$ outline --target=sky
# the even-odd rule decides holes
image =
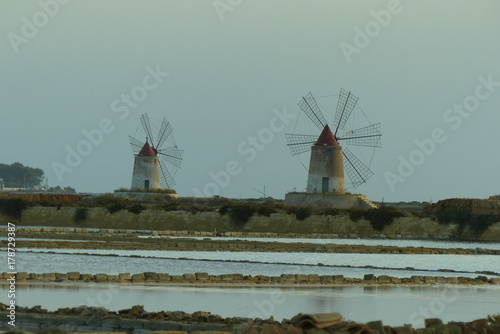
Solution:
[[[148,0],[44,0],[36,1],[0,0],[0,163],[19,163],[44,170],[50,186],[73,187],[79,192],[105,193],[130,186],[134,158],[127,136],[145,137],[140,128],[140,114],[148,113],[154,133],[165,116],[174,129],[170,144],[185,150],[182,166],[175,174],[175,189],[180,196],[206,196],[219,195],[232,198],[258,198],[265,194],[281,200],[288,191],[305,191],[309,155],[292,156],[286,144],[285,133],[320,134],[296,104],[311,91],[331,125],[341,87],[360,98],[345,131],[381,122],[382,147],[378,149],[349,147],[375,174],[356,190],[347,182],[348,192],[364,194],[373,201],[435,201],[453,197],[484,198],[500,193],[499,165],[500,85],[499,1],[431,0],[412,1],[268,0]]]

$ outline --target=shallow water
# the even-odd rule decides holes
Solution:
[[[51,311],[61,307],[92,306],[102,306],[114,311],[129,308],[134,305],[143,305],[146,311],[177,310],[191,313],[202,310],[226,317],[238,316],[267,318],[272,315],[276,320],[288,319],[301,312],[310,313],[338,312],[346,319],[363,322],[381,319],[385,324],[395,326],[410,323],[417,327],[423,327],[425,318],[439,317],[444,321],[469,321],[500,312],[500,286],[480,287],[454,287],[450,286],[430,287],[336,287],[308,289],[304,288],[264,288],[248,287],[242,288],[210,287],[150,286],[134,284],[113,285],[89,283],[74,286],[30,286],[18,285],[17,303],[22,306],[42,305]],[[7,303],[7,293],[0,293],[0,302]],[[3,291],[7,286],[0,286]]]
[[[300,274],[343,275],[347,277],[362,278],[365,274],[386,275],[398,277],[409,277],[413,275],[452,276],[477,277],[476,271],[491,271],[500,272],[500,257],[491,255],[419,255],[365,254],[287,253],[223,252],[161,251],[99,250],[62,250],[19,249],[16,258],[17,271],[23,271],[33,273],[65,272],[76,271],[83,273],[99,273],[116,274],[128,272],[132,274],[150,271],[161,272],[176,275],[187,273],[204,272],[214,275],[233,273],[241,273],[245,275],[259,275],[278,276],[282,274]],[[461,272],[441,272],[436,269],[456,270]],[[73,253],[90,253],[95,255],[79,255]],[[242,262],[223,262],[225,260],[244,261]],[[4,251],[0,255],[0,262],[5,255]],[[368,265],[378,268],[362,268]],[[98,254],[107,254],[107,256],[96,256]],[[326,265],[317,265],[318,261]],[[413,271],[407,267],[415,267]],[[133,255],[141,257],[129,257]],[[28,250],[34,253],[25,252]]]
[[[249,241],[270,242],[293,243],[331,244],[338,245],[354,245],[377,246],[411,247],[439,248],[446,249],[467,249],[476,250],[477,248],[482,249],[500,250],[500,243],[496,242],[471,242],[453,241],[431,240],[388,239],[326,239],[292,238],[250,238],[218,237],[208,237],[208,239],[217,240],[224,240],[228,241],[233,240],[242,240]],[[168,238],[191,239],[196,239],[198,240],[207,239],[207,237],[170,237]],[[139,236],[139,238],[150,238],[153,236]],[[162,237],[153,237],[157,239]]]

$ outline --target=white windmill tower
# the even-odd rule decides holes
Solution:
[[[129,138],[132,149],[135,155],[131,189],[138,189],[148,190],[159,189],[171,189],[175,184],[172,173],[167,167],[167,162],[174,173],[181,166],[183,150],[179,150],[175,144],[172,146],[166,146],[166,141],[174,130],[164,117],[155,142],[148,115],[144,113],[140,119],[146,137],[146,141],[142,142],[130,135]]]

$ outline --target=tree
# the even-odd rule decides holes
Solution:
[[[5,187],[8,188],[25,188],[33,187],[41,185],[44,180],[44,170],[37,168],[32,168],[24,165],[18,162],[16,162],[10,165],[0,163],[0,178],[3,178]]]

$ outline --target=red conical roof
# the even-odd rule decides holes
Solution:
[[[149,156],[153,157],[156,156],[156,152],[149,144],[147,140],[146,142],[142,148],[138,155],[143,156]]]
[[[324,128],[317,141],[315,145],[326,146],[339,146],[338,142],[337,141],[328,124],[324,126]]]

